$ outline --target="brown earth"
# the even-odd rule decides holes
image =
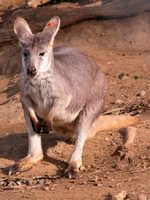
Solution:
[[[120,156],[116,154],[116,150],[124,143],[118,131],[108,131],[98,134],[92,139],[86,143],[83,158],[85,169],[77,179],[66,179],[61,176],[63,171],[67,165],[67,161],[71,152],[73,145],[66,144],[53,135],[43,135],[43,146],[45,154],[45,159],[28,171],[17,175],[9,176],[2,171],[0,173],[0,199],[8,200],[12,198],[16,200],[23,199],[39,200],[44,199],[63,200],[88,199],[92,200],[114,199],[110,198],[123,190],[127,191],[127,195],[126,199],[134,200],[138,198],[139,194],[145,194],[150,200],[150,119],[148,110],[150,95],[150,42],[149,38],[150,32],[150,14],[146,13],[142,15],[130,18],[114,20],[89,20],[61,29],[56,40],[56,46],[61,45],[67,45],[79,48],[93,58],[99,65],[105,73],[108,81],[108,93],[107,93],[105,110],[119,107],[118,100],[122,100],[122,105],[125,105],[140,97],[134,97],[138,92],[145,91],[144,99],[142,99],[143,104],[147,106],[146,111],[144,106],[139,108],[146,117],[142,124],[137,125],[137,134],[132,149],[130,163],[128,159],[120,159]],[[19,94],[15,94],[17,90],[16,83],[18,79],[18,75],[6,75],[4,74],[0,76],[0,122],[1,126],[0,133],[0,168],[3,169],[26,155],[27,151],[27,136],[21,106],[19,102]],[[10,64],[13,74],[17,63],[19,64],[19,57],[18,44],[15,42],[0,47],[0,57],[1,69]],[[8,58],[14,52],[15,57]]]

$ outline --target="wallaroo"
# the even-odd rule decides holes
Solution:
[[[101,116],[103,108],[107,85],[105,77],[103,73],[97,64],[85,54],[74,48],[64,46],[53,48],[54,40],[60,26],[60,21],[59,17],[55,16],[47,23],[42,32],[35,34],[33,34],[27,22],[23,18],[19,17],[14,21],[14,31],[18,38],[20,43],[22,58],[22,71],[20,75],[20,98],[24,112],[28,135],[28,153],[26,157],[16,162],[15,167],[16,171],[24,171],[43,159],[43,154],[41,140],[41,133],[46,133],[51,130],[52,132],[63,135],[66,141],[74,141],[74,148],[69,160],[68,166],[65,172],[66,176],[70,178],[76,176],[82,167],[82,155],[84,145],[87,139],[95,135],[96,132],[113,128],[118,128],[138,123],[138,119],[136,117],[126,116],[114,117],[110,120],[109,116]]]

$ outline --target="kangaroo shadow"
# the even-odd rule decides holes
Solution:
[[[14,134],[9,134],[5,136],[0,137],[0,158],[4,158],[10,160],[17,161],[27,155],[28,145],[28,138],[26,133],[12,133]],[[59,141],[63,141],[63,138],[59,137],[54,134],[51,133],[46,135],[43,134],[42,137],[42,141],[44,156],[44,160],[53,164],[57,166],[58,170],[57,173],[60,175],[62,175],[62,171],[67,167],[67,163],[64,161],[53,158],[48,156],[46,152],[47,152],[48,148],[53,147],[57,145]],[[2,173],[6,174],[8,172],[6,168],[2,168]]]

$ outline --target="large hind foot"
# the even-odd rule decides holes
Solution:
[[[42,160],[43,158],[43,154],[34,156],[29,155],[22,159],[21,159],[18,161],[13,165],[7,168],[7,171],[9,175],[16,174],[20,172],[24,172],[32,168],[34,164]]]

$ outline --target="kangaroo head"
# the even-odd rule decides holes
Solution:
[[[19,40],[22,51],[22,62],[23,68],[26,74],[30,77],[34,77],[43,72],[45,72],[49,70],[53,57],[53,53],[52,48],[54,40],[55,37],[59,29],[60,25],[60,21],[59,17],[55,16],[49,21],[43,30],[43,31],[36,34],[33,34],[28,24],[24,18],[20,17],[16,18],[15,22],[14,23],[14,31],[17,36]]]

